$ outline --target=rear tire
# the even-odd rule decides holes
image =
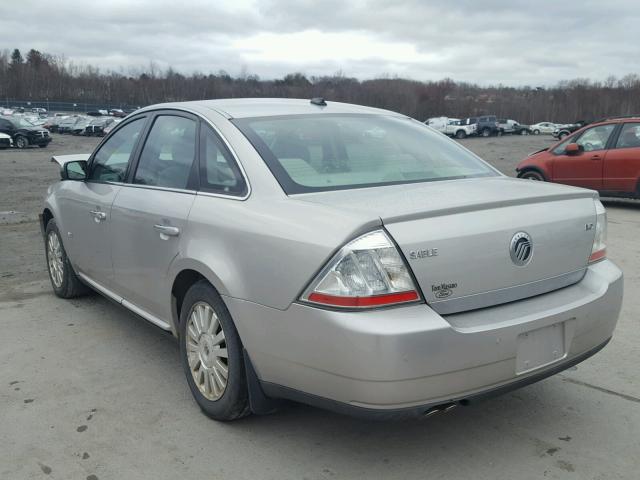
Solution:
[[[523,129],[520,131],[520,135],[527,135],[530,133],[527,130]]]
[[[230,421],[250,415],[250,410],[242,344],[230,314],[219,294],[208,282],[201,280],[196,283],[187,291],[181,307],[179,332],[181,361],[191,393],[205,415],[220,421]]]
[[[24,149],[28,147],[29,146],[29,142],[27,138],[24,136],[20,135],[18,136],[17,136],[14,142],[16,148],[20,149]]]
[[[534,170],[526,170],[519,175],[518,178],[537,181],[546,181],[545,177],[539,172]]]
[[[58,297],[67,299],[77,297],[85,294],[89,292],[89,288],[82,283],[74,271],[62,243],[62,239],[55,220],[51,219],[47,224],[45,232],[45,253],[47,262],[48,272],[54,292]]]

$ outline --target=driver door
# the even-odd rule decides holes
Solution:
[[[609,124],[595,126],[587,129],[578,136],[564,142],[554,150],[555,158],[553,169],[553,181],[559,183],[597,190],[602,190],[603,184],[603,167],[609,139],[616,125]],[[567,154],[564,150],[569,143],[577,143],[581,150],[574,154]]]
[[[95,153],[88,166],[87,179],[81,182],[73,181],[66,184],[60,199],[65,246],[77,272],[100,286],[111,289],[113,282],[113,267],[111,257],[111,210],[112,204],[124,181],[139,138],[146,122],[146,117],[137,117],[121,127],[103,143]]]

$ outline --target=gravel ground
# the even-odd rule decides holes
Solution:
[[[291,403],[276,414],[225,424],[209,421],[197,410],[184,380],[174,340],[128,312],[97,295],[66,302],[53,296],[47,279],[41,238],[36,220],[47,185],[57,180],[59,170],[49,160],[52,154],[90,152],[99,140],[56,135],[48,149],[0,151],[0,450],[0,479],[50,478],[55,479],[173,479],[177,478],[316,479],[438,478],[447,479],[637,479],[640,468],[640,384],[637,371],[640,339],[636,322],[640,299],[639,259],[640,209],[635,202],[609,202],[609,254],[625,271],[625,300],[615,339],[601,353],[569,371],[507,395],[425,421],[397,423],[371,423]],[[550,136],[465,139],[462,143],[508,175],[513,175],[516,163],[528,153],[550,144]]]

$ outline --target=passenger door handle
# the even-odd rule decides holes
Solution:
[[[89,212],[93,215],[95,221],[98,223],[106,219],[106,213],[98,210],[93,210]]]
[[[160,233],[161,238],[171,236],[178,236],[180,233],[180,229],[176,227],[164,225],[156,224],[155,226],[154,224],[154,229]]]
[[[601,156],[599,155],[594,155],[589,159],[594,160],[600,160],[601,158]]]

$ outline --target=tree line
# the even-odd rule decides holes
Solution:
[[[391,77],[360,80],[340,74],[307,77],[302,73],[291,73],[280,79],[261,79],[256,75],[243,74],[232,76],[223,70],[208,74],[196,73],[185,75],[170,68],[162,71],[152,63],[148,68],[126,74],[112,71],[102,72],[98,66],[79,65],[60,57],[31,49],[25,56],[17,49],[0,52],[0,100],[56,101],[128,106],[141,106],[160,102],[222,98],[267,97],[309,98],[321,96],[329,100],[361,104],[398,111],[421,120],[434,116],[462,117],[489,114],[515,119],[525,124],[543,121],[566,122],[640,113],[640,77],[634,73],[618,79],[612,76],[603,81],[577,79],[561,82],[551,87],[533,87],[483,86],[446,79],[435,81],[420,81]]]

